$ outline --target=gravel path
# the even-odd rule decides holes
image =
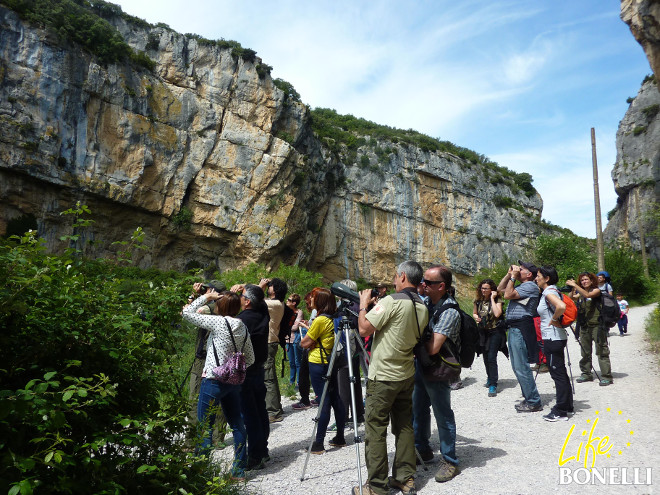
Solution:
[[[513,405],[523,397],[507,359],[501,353],[498,358],[500,377],[498,397],[489,398],[485,387],[486,373],[479,357],[472,369],[463,372],[464,389],[452,392],[452,403],[457,422],[457,452],[462,473],[448,483],[440,484],[434,480],[436,466],[430,463],[428,471],[418,468],[416,481],[419,493],[486,494],[597,494],[621,493],[660,494],[660,420],[660,369],[657,356],[650,355],[644,340],[643,322],[654,306],[630,309],[628,334],[621,338],[616,327],[610,332],[611,362],[615,384],[601,388],[596,382],[575,384],[575,415],[566,422],[550,423],[541,419],[555,401],[554,384],[548,373],[539,374],[536,381],[545,407],[542,413],[517,413]],[[285,414],[283,422],[272,425],[269,447],[272,459],[264,470],[252,472],[248,478],[249,492],[257,494],[349,494],[357,482],[357,458],[352,432],[347,432],[348,447],[329,450],[322,456],[310,455],[304,481],[300,482],[316,410],[296,411],[291,410],[292,400],[283,399]],[[614,482],[634,481],[634,470],[638,468],[638,482],[647,482],[648,468],[652,470],[651,484],[622,485],[604,484],[597,479],[594,485],[574,483],[560,485],[559,456],[571,428],[575,424],[574,432],[567,442],[564,459],[575,456],[580,442],[584,442],[595,422],[594,436],[609,437],[601,449],[612,447],[609,453],[595,456],[595,468],[600,473],[607,467],[608,476],[616,475]],[[569,347],[574,379],[579,376],[579,344],[571,337]],[[569,461],[563,466],[572,470],[584,467],[582,454],[579,462]],[[363,481],[366,477],[363,442],[359,445]],[[437,454],[439,446],[436,428],[432,428],[432,446]],[[232,455],[231,447],[218,452],[218,457],[226,459]],[[393,455],[393,437],[387,434],[391,463]],[[583,469],[577,480],[584,483],[586,473]],[[622,468],[627,468],[626,478],[622,480]],[[591,444],[596,447],[600,439]]]

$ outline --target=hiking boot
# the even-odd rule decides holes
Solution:
[[[281,416],[269,416],[269,423],[274,423],[281,422],[283,421],[283,417]]]
[[[567,421],[568,421],[568,416],[566,415],[561,415],[551,411],[549,414],[543,416],[543,419],[550,422]]]
[[[576,379],[576,382],[579,383],[588,382],[593,381],[593,377],[588,375],[582,375]]]
[[[392,477],[389,477],[390,493],[396,493],[399,491],[404,494],[409,495],[415,495],[417,492],[413,476],[408,479],[404,484],[398,481]]]
[[[600,386],[608,386],[612,384],[613,384],[613,380],[611,379],[602,378],[599,383]]]
[[[433,451],[429,449],[430,450],[427,450],[419,451],[419,457],[416,458],[416,464],[418,465],[422,465],[422,460],[425,464],[433,460],[434,459],[434,455]],[[421,456],[421,461],[420,459]]]
[[[368,482],[366,482],[362,487],[362,494],[365,495],[378,495],[370,486]],[[355,486],[352,490],[352,495],[360,495],[360,488],[359,486]]]
[[[530,370],[533,371],[538,371],[540,366],[538,363],[537,364],[531,365],[530,366]]]
[[[338,435],[334,436],[329,442],[329,445],[335,447],[343,447],[347,445],[345,440],[343,436],[341,437]]]
[[[321,443],[314,441],[311,448],[311,453],[314,454],[320,455],[325,453],[325,451],[323,443]]]
[[[450,480],[458,474],[458,470],[457,466],[448,462],[443,459],[441,463],[440,468],[437,472],[434,479],[438,482],[445,482]]]
[[[545,373],[549,372],[549,366],[546,364],[541,364],[540,366],[539,364],[538,372],[541,373]]]
[[[542,404],[534,405],[532,405],[527,402],[523,402],[523,403],[516,405],[515,408],[518,412],[537,412],[543,410],[543,408]]]
[[[497,395],[497,387],[494,385],[490,385],[489,388],[488,397],[496,397]]]
[[[305,403],[301,401],[292,405],[292,409],[297,410],[305,410],[311,408],[311,405],[309,404],[305,404]]]

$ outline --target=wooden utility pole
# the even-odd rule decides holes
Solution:
[[[598,271],[601,271],[605,269],[604,258],[604,250],[602,230],[601,211],[600,207],[599,192],[598,170],[597,163],[595,129],[591,127],[592,159],[593,169],[594,191],[595,214],[596,220],[597,252]]]
[[[644,273],[647,278],[649,277],[649,272],[646,249],[645,244],[645,235],[643,225],[643,220],[640,212],[639,197],[639,189],[635,187],[635,201],[637,222],[639,233],[641,247],[642,261],[643,265]]]

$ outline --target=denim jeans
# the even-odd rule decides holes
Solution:
[[[328,389],[323,404],[319,405],[320,412],[318,419],[318,426],[316,434],[316,442],[322,444],[324,440],[330,418],[330,410],[332,406],[334,412],[338,435],[343,435],[346,418],[346,414],[344,405],[339,396],[337,384],[337,374],[335,370],[328,383]],[[323,364],[309,363],[309,368],[310,378],[314,392],[320,400],[322,396],[324,386],[326,382],[324,378],[328,370],[328,364]]]
[[[290,375],[289,380],[291,384],[298,384],[300,377],[300,369],[302,349],[299,345],[300,341],[300,334],[296,332],[296,337],[292,343],[287,344],[287,355],[289,362],[290,371]]]
[[[510,359],[512,368],[516,376],[521,388],[523,396],[526,402],[533,406],[541,405],[541,399],[537,389],[533,374],[528,362],[528,353],[526,345],[521,332],[519,328],[510,327],[508,333],[508,343]]]
[[[246,373],[246,377],[241,389],[241,406],[248,440],[247,455],[249,461],[257,463],[268,455],[268,441],[270,430],[270,425],[265,400],[266,390],[264,382],[264,373],[263,366],[260,366],[256,369],[251,369]]]
[[[199,448],[199,453],[208,454],[211,449],[213,427],[209,428],[209,424],[213,425],[215,421],[215,412],[211,409],[220,404],[227,420],[233,431],[234,451],[234,459],[231,474],[235,476],[244,476],[247,458],[246,441],[246,430],[241,413],[240,400],[240,385],[231,385],[222,383],[216,380],[204,378],[201,383],[198,407],[198,421],[205,431],[201,432],[203,439]]]
[[[431,421],[430,410],[432,406],[436,421],[440,443],[440,451],[444,459],[453,464],[459,463],[455,452],[456,432],[455,414],[451,408],[451,390],[448,382],[435,382],[426,380],[423,375],[421,367],[416,365],[415,382],[412,398],[413,404],[413,422],[415,446],[420,453],[430,451]]]

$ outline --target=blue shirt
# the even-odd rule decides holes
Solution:
[[[514,288],[521,298],[510,300],[506,312],[506,320],[517,320],[526,317],[533,317],[537,315],[536,310],[539,300],[539,288],[535,282],[531,281],[527,281]]]

